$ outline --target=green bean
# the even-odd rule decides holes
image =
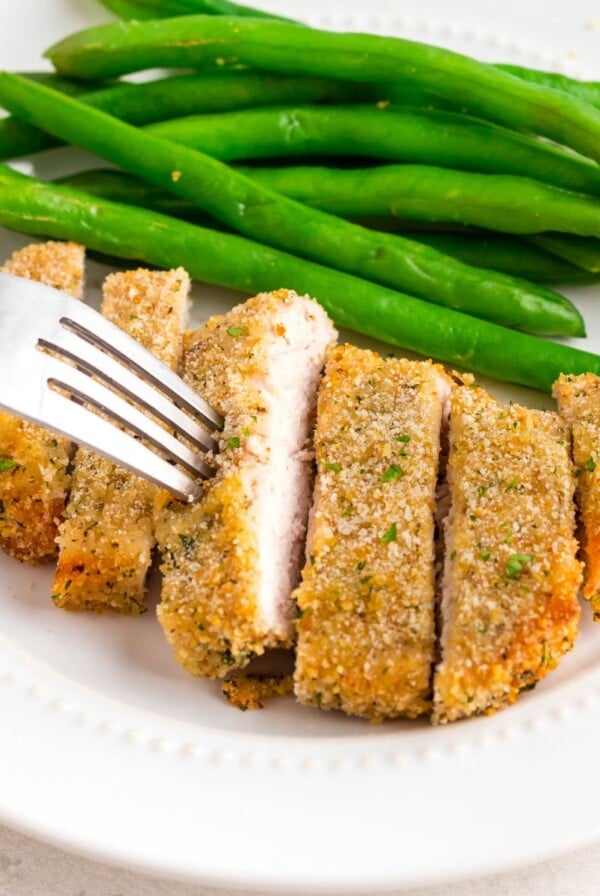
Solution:
[[[455,233],[418,231],[404,233],[408,238],[415,239],[468,264],[500,271],[535,282],[546,283],[578,285],[596,283],[599,277],[526,242],[505,235],[466,235]]]
[[[43,84],[68,95],[79,96],[90,91],[90,83],[79,80],[62,77],[53,72],[44,72],[34,71],[32,72],[18,72],[21,76],[36,83]],[[102,82],[97,86],[101,87],[113,86],[121,82],[116,80],[112,82],[108,81]]]
[[[596,282],[598,278],[580,268],[516,239],[507,236],[453,233],[429,231],[424,228],[412,231],[406,229],[413,223],[389,218],[378,219],[369,218],[358,221],[377,229],[391,229],[411,240],[424,243],[469,265],[491,269],[535,282],[579,284]],[[86,171],[63,177],[55,182],[104,199],[154,210],[173,217],[188,218],[197,221],[208,219],[189,203],[120,171],[101,169]],[[214,228],[217,223],[210,219],[210,226]]]
[[[581,100],[553,89],[523,81],[507,73],[451,51],[398,38],[320,31],[282,22],[221,16],[185,16],[180,18],[110,24],[88,29],[71,36],[50,48],[46,53],[60,73],[87,78],[112,76],[159,66],[189,67],[246,65],[288,74],[321,76],[374,83],[406,81],[436,93],[438,97],[460,104],[469,113],[518,129],[531,131],[565,145],[598,161],[600,157],[600,111]]]
[[[55,144],[54,140],[39,130],[11,116],[0,119],[0,159],[14,158],[44,149]],[[88,83],[60,77],[53,73],[43,72],[28,72],[21,75],[37,83],[46,85],[72,96],[77,96],[89,91],[90,87]]]
[[[153,210],[172,217],[205,222],[209,218],[189,202],[123,172],[110,169],[98,169],[85,171],[65,176],[55,180],[54,183],[66,186],[85,193],[115,202]],[[215,224],[212,219],[210,226],[214,228]]]
[[[268,73],[254,72],[216,72],[175,76],[137,84],[122,82],[90,92],[86,82],[61,79],[54,75],[31,78],[68,94],[80,96],[82,101],[94,107],[108,111],[117,118],[139,125],[196,113],[222,112],[256,106],[294,102],[308,103],[337,102],[369,98],[369,94],[374,95],[372,87],[313,78],[278,77]],[[58,141],[39,130],[12,117],[0,120],[0,159],[14,158],[58,145]]]
[[[219,115],[190,116],[156,123],[149,128],[151,133],[202,151],[226,161],[292,155],[362,155],[382,159],[531,177],[568,189],[600,195],[600,166],[563,149],[493,124],[454,113],[440,111],[368,106],[328,106],[319,108],[305,107],[283,107],[242,110]]]
[[[577,374],[589,371],[600,374],[600,356],[507,329],[446,309],[260,245],[242,237],[219,233],[154,213],[89,197],[76,191],[0,172],[0,224],[29,234],[83,242],[89,249],[124,259],[132,259],[163,267],[184,266],[195,279],[240,290],[247,294],[286,286],[317,297],[339,327],[345,327],[463,368],[467,367],[492,377],[549,391],[560,372]]]
[[[237,169],[268,188],[319,209],[341,217],[382,216],[388,215],[421,221],[465,224],[507,233],[524,234],[554,231],[600,237],[600,201],[596,198],[557,189],[527,178],[499,175],[474,174],[422,165],[396,165],[356,169],[338,169],[319,166],[298,166],[278,168],[246,167]]]
[[[570,262],[589,272],[600,273],[600,241],[594,238],[584,237],[567,236],[557,233],[539,235],[528,238],[537,246],[556,255],[561,258]]]
[[[234,15],[243,17],[262,18],[289,22],[293,20],[225,0],[99,0],[103,5],[121,18],[142,20],[194,14],[227,15]]]
[[[577,80],[561,74],[549,72],[508,64],[496,64],[497,68],[526,81],[555,89],[576,97],[600,109],[600,82],[586,81]]]
[[[374,233],[281,196],[208,156],[138,130],[76,100],[4,72],[0,76],[0,102],[19,117],[101,157],[192,203],[237,231],[256,238],[265,243],[406,292],[498,322],[539,333],[582,334],[582,318],[569,300],[547,288],[479,269],[470,268],[426,247],[395,236]]]

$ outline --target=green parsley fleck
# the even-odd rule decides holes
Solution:
[[[594,461],[593,457],[589,457],[585,463],[585,469],[589,472],[594,472],[597,466],[596,462]]]
[[[480,553],[480,558],[484,561],[485,561],[489,560],[490,556],[490,551],[488,550],[482,550]]]
[[[380,477],[380,481],[384,483],[397,480],[403,477],[406,473],[397,465],[393,464],[388,467],[386,472]]]
[[[408,435],[404,434],[396,437],[396,441],[399,442],[403,443],[407,443],[411,441],[411,437]]]
[[[11,458],[6,456],[2,456],[4,457],[0,457],[0,473],[6,472],[11,470],[19,466],[18,463]]]
[[[479,486],[477,489],[477,497],[481,497],[487,492],[488,488],[487,486]]]
[[[221,654],[221,660],[224,665],[231,666],[235,664],[235,660],[230,650],[228,649]]]
[[[232,448],[236,448],[236,449],[240,447],[241,443],[240,437],[235,436],[233,437],[228,438],[227,443],[228,447]]]
[[[360,579],[360,583],[361,585],[365,585],[369,583],[372,579],[372,575],[368,575],[366,576],[365,576]]]
[[[298,619],[302,619],[305,614],[306,611],[298,606],[296,608],[296,618]]]
[[[250,430],[246,427],[242,429],[242,435],[246,438],[248,438],[250,434]]]
[[[180,541],[186,552],[191,550],[196,544],[196,538],[192,536],[185,534],[180,533],[178,537],[179,537]]]
[[[507,485],[505,489],[506,492],[510,492],[509,491],[518,489],[519,485],[519,481],[515,478],[513,478]]]
[[[341,464],[337,463],[325,463],[324,468],[329,471],[331,471],[337,473],[341,472],[342,468]]]
[[[453,550],[450,555],[450,560],[453,561],[456,559],[457,555],[457,551],[455,550]]]
[[[505,572],[507,579],[513,579],[518,578],[523,571],[525,566],[529,564],[533,561],[534,557],[532,554],[514,553],[509,558],[506,564]]]
[[[227,329],[227,334],[232,338],[243,336],[247,334],[247,330],[245,327],[237,326],[232,326]]]
[[[358,562],[356,568],[358,571],[362,571],[366,566],[366,561],[363,560],[363,561]]]
[[[380,540],[384,543],[389,543],[397,541],[397,523],[393,522],[387,531],[381,536]]]
[[[315,555],[310,553],[309,560],[310,565],[314,565],[315,563]]]

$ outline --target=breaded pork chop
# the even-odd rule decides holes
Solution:
[[[430,710],[435,631],[434,608],[434,506],[438,472],[443,405],[451,385],[441,368],[429,363],[381,358],[375,353],[347,345],[331,349],[319,397],[316,436],[317,479],[302,583],[296,593],[299,612],[295,693],[301,702],[378,720],[400,716],[415,717]]]
[[[205,498],[193,507],[168,500],[159,516],[158,529],[164,579],[158,615],[178,662],[193,675],[219,677],[270,647],[291,644],[294,632],[294,609],[290,597],[298,579],[310,499],[312,479],[311,435],[318,387],[328,346],[336,339],[335,330],[321,307],[313,300],[285,290],[253,298],[186,337],[184,356],[184,379],[225,417],[215,478],[206,483]]]
[[[8,554],[24,562],[36,564],[52,559],[57,553],[56,539],[59,523],[63,516],[70,478],[68,470],[72,449],[70,441],[0,410],[0,547]],[[40,282],[69,294],[76,298],[81,298],[84,281],[84,248],[74,243],[48,242],[28,246],[15,252],[2,268],[2,272]]]
[[[434,721],[440,723],[482,713],[489,714],[515,701],[522,691],[531,689],[571,648],[577,632],[579,609],[577,597],[581,576],[575,537],[574,484],[568,428],[557,414],[500,404],[482,389],[460,386],[452,392],[448,475],[452,505],[445,524],[446,551],[442,603],[441,659],[434,678]]]
[[[553,394],[558,403],[560,413],[571,428],[573,456],[577,480],[576,497],[580,513],[582,546],[585,565],[584,597],[590,601],[595,621],[600,621],[600,378],[592,373],[578,376],[561,376],[554,386]]]
[[[128,614],[143,612],[147,577],[155,544],[154,527],[154,505],[157,487],[89,449],[80,448],[75,457],[71,491],[59,537],[60,551],[52,592],[55,605],[68,610],[112,610]],[[177,369],[181,359],[183,336],[188,310],[189,276],[181,269],[165,272],[141,270],[109,275],[105,280],[102,313],[173,369]]]

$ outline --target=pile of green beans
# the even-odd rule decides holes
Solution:
[[[52,74],[26,74],[28,78],[72,96],[78,96],[85,103],[132,124],[143,125],[200,113],[225,112],[260,106],[279,105],[289,103],[327,103],[358,102],[378,98],[378,89],[370,86],[316,78],[281,77],[261,72],[208,72],[174,76],[140,83],[118,82],[92,90],[87,82],[65,79]],[[56,146],[61,142],[47,133],[10,116],[0,120],[0,159],[10,159]],[[575,182],[570,184],[568,174],[574,166],[569,165],[564,186],[576,188],[579,181],[584,189],[588,172],[575,167]]]
[[[277,168],[239,166],[234,169],[268,188],[310,206],[343,218],[393,217],[406,222],[442,223],[474,226],[509,234],[537,234],[548,231],[600,238],[600,202],[595,198],[556,189],[526,178],[460,173],[427,166],[405,165],[355,169],[298,166]],[[78,179],[67,181],[96,193],[95,182],[105,183],[110,192],[105,196],[136,205],[148,205],[179,217],[194,218],[199,214],[194,205],[118,172],[85,173]]]
[[[318,297],[337,324],[380,339],[383,334],[389,343],[503,380],[548,391],[561,371],[600,373],[600,356],[505,328],[391,290],[366,281],[260,245],[248,239],[207,229],[148,211],[114,203],[61,186],[39,182],[0,168],[0,224],[29,234],[81,241],[93,250],[109,255],[167,267],[182,265],[192,276],[208,282],[237,289],[249,294],[286,285]]]
[[[496,174],[513,174],[528,177],[570,190],[600,196],[600,166],[589,160],[525,134],[456,113],[400,107],[351,106],[261,108],[231,112],[227,114],[191,116],[159,122],[148,127],[150,133],[199,150],[225,161],[307,155],[366,156],[379,160],[417,163]]]
[[[496,270],[519,278],[542,283],[584,284],[596,282],[593,274],[541,249],[510,237],[493,234],[436,232],[423,229],[416,231],[407,230],[414,222],[383,218],[367,218],[358,221],[374,229],[393,230],[416,242],[421,242],[468,265]],[[154,210],[166,215],[203,222],[214,228],[219,223],[200,212],[190,203],[120,171],[108,169],[95,169],[63,177],[56,182],[87,194],[120,203]]]
[[[209,14],[273,19],[291,22],[291,20],[225,0],[101,0],[104,6],[121,18],[128,20],[142,20],[175,17],[180,15]],[[553,88],[572,95],[600,108],[600,82],[580,81],[560,74],[533,69],[521,66],[496,63],[496,67],[523,80]]]
[[[54,45],[46,53],[60,74],[84,78],[112,77],[157,67],[212,67],[251,66],[290,75],[306,75],[376,83],[406,81],[463,107],[467,113],[516,129],[536,133],[598,161],[600,157],[600,110],[572,95],[524,80],[455,52],[398,38],[322,31],[278,21],[219,16],[193,15],[168,19],[110,24],[87,29]]]
[[[490,271],[483,277],[481,272],[441,254],[427,246],[395,236],[373,232],[284,197],[206,155],[135,128],[81,102],[15,75],[0,73],[0,104],[21,118],[107,160],[188,201],[235,230],[284,251],[297,252],[307,258],[451,308],[458,309],[501,324],[540,334],[583,335],[583,321],[574,306],[565,298],[540,285],[534,285]]]
[[[125,22],[83,30],[47,50],[56,72],[21,76],[0,72],[0,104],[10,115],[0,121],[0,159],[18,158],[67,143],[93,153],[117,167],[113,170],[79,172],[53,183],[40,182],[0,165],[0,224],[37,235],[78,240],[104,254],[170,267],[180,264],[205,281],[249,292],[285,286],[316,295],[338,324],[445,361],[502,379],[548,390],[559,372],[600,372],[600,357],[536,337],[586,335],[583,320],[574,304],[547,285],[553,283],[590,283],[600,278],[600,85],[515,66],[483,64],[457,53],[403,39],[327,32],[226,0],[100,0]],[[122,76],[160,67],[188,70],[141,82],[123,81]]]

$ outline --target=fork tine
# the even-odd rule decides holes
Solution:
[[[49,387],[63,391],[96,409],[103,415],[152,445],[165,456],[166,460],[182,466],[192,475],[207,477],[211,475],[211,469],[198,455],[135,407],[102,384],[76,368],[50,356],[44,371]]]
[[[168,428],[176,431],[201,451],[217,452],[218,448],[217,442],[210,436],[205,427],[187,412],[181,410],[153,386],[147,383],[129,369],[87,340],[83,340],[77,331],[68,329],[61,332],[53,340],[39,339],[38,346],[76,364],[79,369],[100,380],[162,421]]]
[[[93,345],[98,347],[142,378],[155,386],[157,390],[198,419],[205,426],[212,430],[221,429],[223,424],[223,418],[174,372],[147,352],[138,342],[109,321],[99,315],[92,308],[74,301],[68,305],[68,313],[61,317],[61,325],[76,332],[83,339]]]
[[[140,441],[106,420],[61,394],[47,388],[43,404],[34,418],[17,410],[20,415],[83,446],[103,454],[120,465],[166,489],[181,500],[190,503],[199,499],[202,494],[202,484],[148,448]],[[14,413],[16,409],[0,400],[0,406]]]

